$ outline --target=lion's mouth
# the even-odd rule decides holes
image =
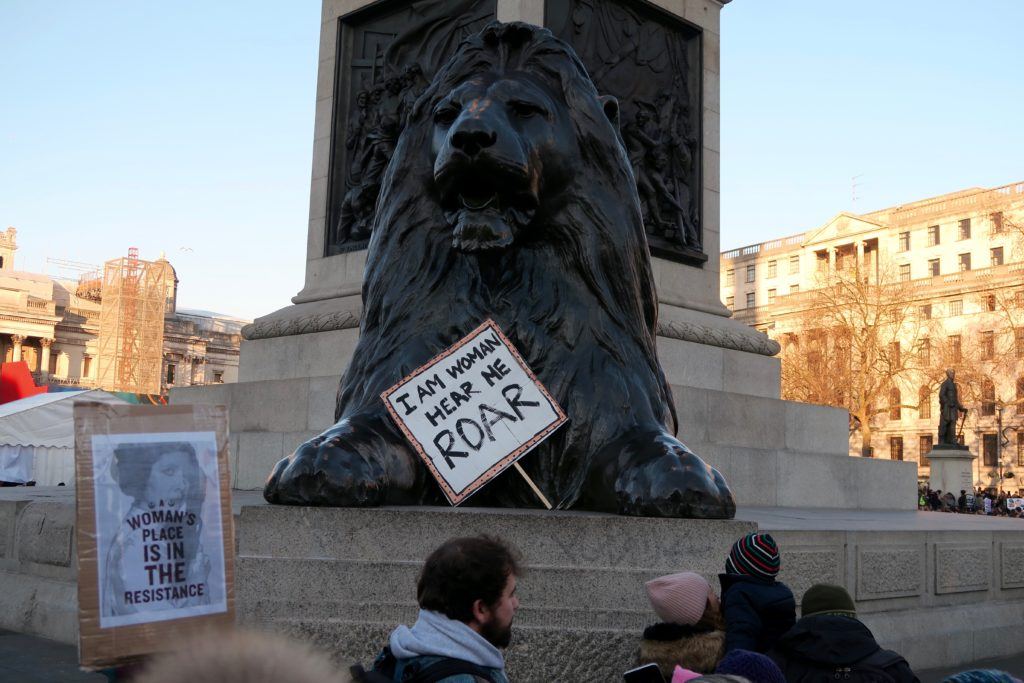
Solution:
[[[520,174],[471,165],[460,169],[457,174],[443,176],[437,179],[442,189],[442,205],[446,220],[453,230],[453,247],[465,252],[475,252],[506,248],[514,242],[516,231],[531,224],[538,207],[537,198],[527,179]]]

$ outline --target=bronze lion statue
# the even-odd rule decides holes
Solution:
[[[440,488],[387,413],[379,394],[490,318],[496,321],[568,416],[568,422],[520,462],[555,507],[648,516],[732,518],[736,507],[725,479],[677,440],[674,403],[655,351],[657,303],[634,177],[618,131],[618,103],[600,96],[575,52],[545,29],[521,23],[493,23],[463,44],[416,102],[384,179],[367,258],[361,336],[339,389],[335,425],[276,464],[263,493],[270,503],[348,506],[442,503]],[[515,472],[506,471],[472,498],[473,505],[537,507],[535,495]]]

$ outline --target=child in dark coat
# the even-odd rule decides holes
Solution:
[[[796,622],[796,606],[792,591],[784,584],[775,579],[781,566],[777,544],[769,534],[753,532],[743,537],[734,544],[725,563],[725,573],[720,574],[722,612],[726,623],[726,653],[739,648],[763,654],[773,647],[779,637],[790,629]]]

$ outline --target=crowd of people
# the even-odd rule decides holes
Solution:
[[[935,490],[923,485],[919,490],[918,506],[920,510],[955,513],[1024,518],[1024,495],[1024,489],[1019,489],[1016,493],[978,487],[972,490],[961,489],[958,496],[950,491]]]
[[[878,644],[869,628],[858,619],[854,600],[841,585],[818,584],[805,591],[798,616],[794,593],[777,577],[781,564],[779,547],[768,533],[750,533],[737,541],[725,559],[718,592],[698,573],[686,571],[656,578],[645,584],[647,597],[659,621],[638,634],[637,668],[647,665],[645,681],[708,683],[806,683],[830,681],[892,683],[913,683],[919,680],[903,656]],[[300,644],[270,635],[239,634],[223,639],[206,638],[200,643],[170,655],[154,658],[129,678],[137,683],[264,683],[287,681],[298,683],[389,683],[508,683],[503,650],[512,642],[512,625],[519,605],[517,585],[523,563],[514,549],[500,539],[485,536],[450,539],[429,555],[417,580],[417,599],[420,610],[414,625],[396,627],[368,670],[359,665],[340,672],[328,659]],[[943,683],[1022,683],[1007,672],[975,669],[948,677]]]

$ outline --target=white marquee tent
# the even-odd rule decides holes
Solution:
[[[39,394],[0,405],[0,481],[22,483],[33,480],[40,486],[55,486],[62,482],[69,486],[75,485],[73,404],[79,401],[107,403],[123,403],[127,402],[112,394],[101,390],[82,390]]]

